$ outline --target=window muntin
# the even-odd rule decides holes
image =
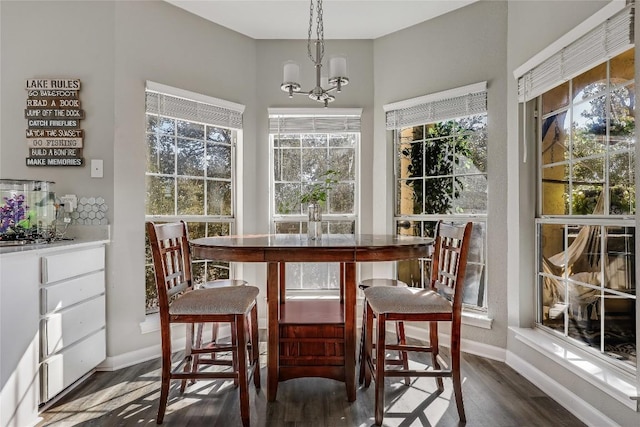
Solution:
[[[170,222],[184,219],[187,223],[190,238],[196,238],[231,234],[235,225],[234,200],[234,178],[235,174],[234,149],[237,134],[236,130],[197,121],[181,119],[155,112],[146,113],[146,188],[145,209],[146,219],[158,222]],[[220,278],[230,278],[230,263],[193,259],[193,279],[196,284]],[[146,240],[145,282],[146,286],[146,313],[157,312],[157,297],[150,248]]]
[[[637,367],[635,318],[636,314],[635,253],[635,126],[634,115],[633,48],[541,95],[538,101],[543,113],[540,119],[538,143],[539,151],[539,203],[537,223],[537,296],[537,323],[562,338],[583,343],[595,353],[628,369]]]
[[[487,136],[486,123],[487,113],[404,128],[395,131],[395,169],[396,177],[395,212],[396,234],[433,237],[435,226],[438,220],[462,222],[473,221],[474,225],[465,281],[464,303],[469,307],[485,308],[486,252],[487,179]],[[398,278],[414,286],[423,286],[428,279],[429,263],[427,259],[402,261],[397,264]]]
[[[306,234],[307,216],[307,206],[300,203],[300,197],[306,188],[322,180],[322,174],[329,170],[337,171],[333,177],[338,181],[328,193],[327,201],[322,207],[322,234],[354,234],[356,229],[356,199],[357,177],[356,170],[358,149],[360,138],[360,132],[300,132],[298,133],[276,133],[270,135],[273,170],[271,175],[272,189],[272,232],[279,233]],[[309,290],[339,289],[339,263],[286,263],[287,289]]]

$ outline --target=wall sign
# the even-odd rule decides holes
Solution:
[[[27,122],[26,136],[29,155],[26,159],[26,166],[81,166],[85,163],[82,154],[84,135],[84,130],[79,128],[81,120],[85,118],[79,97],[79,93],[81,86],[79,79],[27,79],[25,85],[27,96],[25,115]]]

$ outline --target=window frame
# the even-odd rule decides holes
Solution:
[[[584,73],[606,64],[605,88],[595,96],[583,99],[576,99],[582,91],[574,93],[573,78],[568,81],[568,105],[543,114],[543,96],[550,93],[564,83],[560,82],[529,102],[533,106],[535,119],[536,185],[535,240],[533,244],[535,249],[534,280],[535,297],[534,318],[536,328],[569,345],[578,347],[592,357],[631,375],[637,375],[639,363],[636,350],[636,364],[624,362],[606,354],[605,343],[605,296],[609,295],[632,302],[637,317],[637,282],[635,294],[627,294],[607,286],[607,282],[603,281],[598,285],[573,281],[565,267],[561,277],[545,272],[541,266],[542,254],[541,242],[543,238],[542,227],[550,226],[564,227],[564,251],[568,251],[568,228],[573,227],[596,227],[600,228],[598,253],[600,257],[608,257],[606,229],[612,227],[630,229],[634,229],[633,235],[636,239],[637,203],[634,208],[634,213],[612,214],[609,208],[612,185],[609,178],[608,165],[611,156],[627,152],[637,162],[635,145],[632,149],[611,149],[610,142],[612,136],[609,132],[610,118],[612,114],[609,95],[617,89],[635,85],[635,78],[619,83],[612,83],[610,68],[611,60],[617,56],[602,62],[597,62]],[[605,135],[604,151],[590,156],[574,159],[572,153],[574,137],[572,123],[567,136],[570,140],[566,149],[569,153],[567,160],[544,164],[543,158],[543,124],[546,119],[565,111],[571,124],[574,120],[574,106],[578,106],[603,96],[606,100],[605,117],[607,128]],[[574,214],[571,201],[565,214],[543,212],[543,171],[559,165],[569,166],[568,182],[569,194],[572,198],[574,177],[572,166],[585,159],[600,159],[604,159],[602,191],[604,210],[603,214]],[[577,337],[569,336],[569,315],[564,315],[564,325],[562,331],[545,324],[545,315],[543,290],[545,278],[562,281],[566,287],[564,304],[571,305],[568,292],[570,282],[582,288],[599,291],[598,316],[600,343],[598,347],[584,343]],[[599,275],[606,277],[607,266],[601,261]],[[635,247],[631,247],[631,255],[636,259]],[[631,275],[635,280],[635,268]],[[638,133],[636,128],[633,138]]]
[[[229,234],[235,234],[237,226],[237,204],[238,192],[241,182],[238,175],[237,154],[238,147],[242,141],[242,128],[224,126],[220,122],[216,123],[194,120],[187,118],[161,114],[160,112],[150,112],[147,104],[145,110],[145,150],[150,146],[148,136],[153,133],[148,131],[148,116],[165,117],[175,121],[174,126],[177,126],[177,121],[192,123],[204,126],[205,133],[201,139],[192,139],[202,142],[206,153],[208,142],[216,142],[207,140],[206,127],[220,128],[230,132],[230,142],[222,144],[229,147],[230,153],[230,169],[229,178],[217,179],[207,176],[207,168],[205,164],[202,177],[193,175],[182,175],[178,173],[178,141],[180,137],[176,132],[172,135],[174,139],[173,170],[171,174],[155,172],[149,172],[149,164],[145,161],[145,180],[152,176],[171,177],[174,181],[173,208],[173,214],[148,214],[145,207],[145,221],[164,222],[173,222],[183,220],[188,224],[198,223],[205,226],[205,235],[210,235],[210,226],[218,224],[228,227]],[[211,182],[230,182],[230,214],[206,214],[198,215],[177,213],[178,193],[178,181],[181,176],[193,179],[202,179],[202,183]],[[149,81],[146,82],[145,97],[150,93],[156,93],[176,98],[180,98],[200,104],[207,104],[235,116],[235,126],[237,126],[237,113],[241,117],[245,106],[227,101]],[[205,280],[213,279],[213,273],[209,274],[209,269],[226,272],[214,278],[234,278],[236,267],[233,263],[219,262],[208,260],[199,260],[193,259],[194,266],[202,264]],[[149,268],[153,268],[145,232],[146,249],[145,264],[145,286],[149,286],[148,282]],[[147,315],[157,314],[157,307],[153,307],[145,295],[145,310]],[[207,210],[208,191],[204,190],[203,199],[203,212]],[[145,195],[145,206],[148,201]],[[233,122],[230,117],[229,123]]]
[[[483,224],[485,234],[482,244],[481,262],[475,264],[482,265],[477,302],[482,298],[482,305],[463,303],[464,310],[484,315],[488,312],[487,300],[489,263],[487,258],[489,190],[488,185],[488,170],[478,175],[484,176],[487,182],[486,213],[438,214],[402,214],[398,212],[399,182],[407,179],[400,176],[399,166],[399,147],[401,143],[400,133],[404,129],[419,126],[427,127],[432,124],[443,123],[472,116],[483,115],[485,131],[488,125],[488,111],[486,102],[487,92],[487,82],[476,83],[390,104],[384,106],[386,116],[387,130],[392,132],[393,156],[393,229],[396,234],[404,227],[400,224],[413,221],[421,224],[420,234],[425,235],[424,223],[442,220],[458,222],[472,221]],[[418,260],[418,269],[421,273],[417,281],[413,281],[413,285],[425,287],[427,283],[426,274],[430,260],[427,258]],[[423,131],[422,143],[426,143],[428,139]],[[400,263],[396,263],[396,276],[400,269]],[[423,169],[422,180],[427,177]],[[485,148],[488,150],[488,136]],[[455,171],[450,176],[455,177]]]
[[[322,218],[322,223],[353,222],[353,233],[358,234],[360,227],[360,176],[361,142],[362,134],[359,128],[359,123],[362,111],[360,108],[334,108],[330,110],[314,108],[269,108],[270,121],[280,117],[312,120],[324,117],[337,118],[335,117],[354,118],[358,121],[357,131],[346,129],[352,126],[347,124],[344,131],[321,129],[305,131],[274,133],[271,128],[268,136],[269,140],[269,227],[270,233],[276,233],[278,223],[299,223],[299,230],[301,234],[306,232],[304,227],[308,218],[301,206],[301,213],[285,214],[276,213],[275,190],[275,148],[274,140],[277,135],[294,135],[317,134],[326,135],[328,141],[331,135],[344,134],[351,134],[356,136],[354,151],[354,172],[353,181],[349,180],[340,181],[353,184],[354,191],[353,198],[353,213],[349,214],[341,213],[326,213],[323,209]],[[305,288],[302,281],[300,286],[289,287],[293,280],[287,280],[287,294],[292,297],[325,297],[329,295],[337,297],[339,289],[339,263],[306,263],[309,268],[327,268],[327,279],[324,283],[327,287]],[[287,276],[290,277],[294,274],[299,274],[300,280],[304,277],[303,265],[299,263],[287,263]],[[331,149],[327,140],[327,150]],[[322,226],[325,233],[327,228]],[[305,183],[301,178],[300,183]],[[343,147],[335,147],[336,150]],[[302,163],[302,155],[299,159]],[[332,281],[331,277],[337,279]]]

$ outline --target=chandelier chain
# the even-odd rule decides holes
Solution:
[[[308,32],[308,41],[307,45],[308,51],[308,57],[313,61],[315,61],[312,54],[311,45],[312,30],[313,24],[314,9],[313,0],[311,0],[310,3],[309,21]]]
[[[323,13],[322,0],[318,0],[317,7],[317,31],[318,39],[321,44],[321,49],[320,58],[318,58],[318,61],[321,62],[324,55],[324,38],[323,17]]]
[[[324,54],[324,40],[323,17],[323,13],[322,0],[317,0],[317,11],[314,11],[314,1],[310,0],[309,22],[308,33],[308,41],[307,46],[308,52],[308,56],[312,62],[317,63],[322,61]],[[320,43],[320,54],[319,58],[315,58],[313,53],[316,48],[312,49],[312,42],[311,42],[313,30],[313,21],[314,13],[316,16],[316,41]]]

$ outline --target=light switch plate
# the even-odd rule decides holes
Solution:
[[[94,178],[103,178],[103,160],[99,159],[91,159],[91,177]]]

